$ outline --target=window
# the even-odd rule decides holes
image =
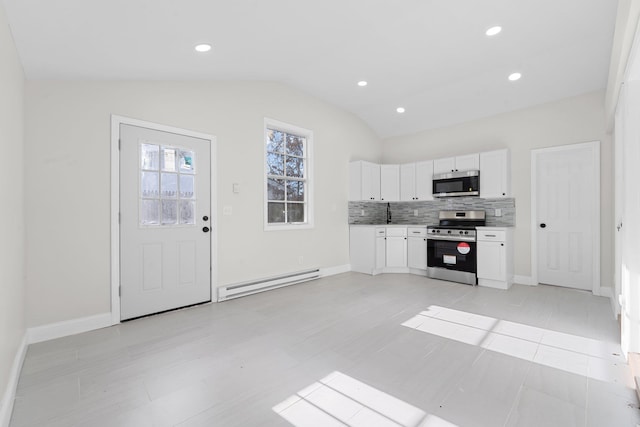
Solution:
[[[195,225],[195,194],[194,190],[195,174],[195,154],[192,150],[170,147],[145,141],[140,141],[140,199],[139,222],[140,226],[184,226]]]
[[[264,213],[265,221],[265,230],[275,230],[305,228],[313,227],[312,214],[312,202],[311,181],[312,161],[311,163],[312,132],[295,126],[269,119],[265,119],[265,209]]]

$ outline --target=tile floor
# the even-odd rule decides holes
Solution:
[[[121,325],[29,346],[20,381],[10,427],[61,426],[368,426],[440,427],[493,426],[636,426],[640,421],[640,411],[632,388],[629,369],[620,355],[618,326],[612,315],[609,300],[584,292],[546,286],[530,287],[516,285],[508,291],[474,287],[409,275],[390,274],[373,277],[355,273],[348,273],[235,300],[188,309],[128,322]]]

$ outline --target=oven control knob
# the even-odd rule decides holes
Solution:
[[[467,231],[464,232],[465,236],[466,235],[470,233]]]
[[[463,231],[460,231],[459,234],[463,234]]]
[[[449,234],[451,234],[451,231],[449,230],[446,232]]]

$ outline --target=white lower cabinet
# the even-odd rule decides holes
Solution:
[[[372,225],[350,225],[350,254],[351,270],[374,275],[381,273],[411,273],[421,275],[426,275],[427,263],[427,233],[426,226],[410,226],[394,225],[390,226]]]
[[[427,265],[427,232],[426,227],[408,227],[408,265],[409,269],[424,270],[426,275]]]
[[[386,227],[386,268],[407,268],[407,227]]]
[[[386,237],[385,228],[381,227],[377,227],[375,231],[376,235],[375,244],[375,269],[381,271],[385,267],[386,263]]]
[[[385,227],[378,227],[374,225],[350,226],[350,256],[351,270],[354,271],[373,275],[381,273],[385,263]]]
[[[501,289],[509,289],[513,282],[513,232],[512,228],[504,227],[477,227],[477,271],[478,285],[483,286]]]

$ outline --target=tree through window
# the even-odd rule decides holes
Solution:
[[[266,166],[266,226],[273,225],[310,225],[309,204],[310,183],[309,178],[309,149],[312,135],[310,131],[283,124],[277,125],[274,121],[266,120],[265,124],[266,148],[265,152]]]

